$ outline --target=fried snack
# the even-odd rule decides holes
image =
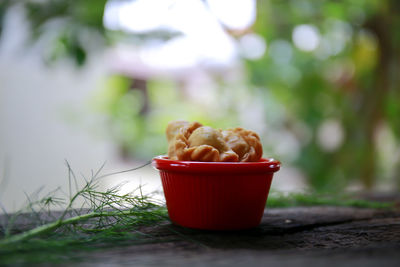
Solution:
[[[211,162],[226,161],[224,162],[233,161],[238,161],[238,157],[236,153],[231,150],[226,144],[221,133],[213,128],[206,126],[202,126],[194,124],[191,124],[182,128],[176,136],[175,141],[175,152],[178,160],[199,161]]]
[[[180,120],[176,120],[178,121],[173,121],[168,124],[166,129],[166,133],[167,141],[170,142],[173,140],[181,128],[190,124],[188,121]]]
[[[244,162],[255,162],[260,160],[262,156],[263,152],[262,145],[259,136],[255,132],[241,128],[236,128],[232,129],[229,129],[221,132],[227,145],[239,156],[239,161]]]
[[[174,141],[176,136],[181,128],[190,124],[188,121],[178,120],[177,121],[173,121],[169,123],[166,129],[166,135],[168,143],[168,156],[170,159],[177,160],[177,158],[175,154],[175,143]]]
[[[223,131],[214,129],[196,122],[190,123],[186,121],[174,121],[168,124],[166,132],[168,143],[168,158],[175,160],[192,161],[219,162],[258,161],[262,155],[262,147],[259,136],[254,132],[240,128],[236,128]]]
[[[176,120],[178,121],[173,121],[168,124],[166,130],[166,135],[168,143],[168,156],[169,158],[174,160],[178,160],[178,159],[175,152],[175,138],[176,136],[183,127],[191,125],[191,129],[194,129],[199,127],[203,125],[197,122],[189,123],[191,122],[180,120]]]

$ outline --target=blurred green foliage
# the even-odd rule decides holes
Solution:
[[[349,180],[360,181],[369,189],[373,186],[377,178],[389,175],[399,177],[399,154],[388,155],[379,146],[377,136],[380,127],[385,126],[396,139],[390,146],[399,147],[400,90],[398,81],[400,70],[400,32],[399,1],[307,1],[258,1],[258,19],[253,29],[267,40],[285,40],[289,42],[295,25],[306,24],[316,26],[324,42],[332,48],[340,44],[341,38],[346,38],[342,49],[326,54],[322,53],[324,43],[314,52],[305,52],[298,49],[291,44],[292,58],[287,64],[278,64],[268,53],[260,60],[247,62],[251,84],[262,87],[277,100],[285,104],[285,113],[286,127],[293,128],[294,123],[301,122],[311,130],[312,137],[309,143],[303,143],[299,158],[295,162],[306,174],[313,187],[322,190],[331,190],[348,184]],[[342,126],[344,133],[343,143],[336,150],[328,151],[319,144],[317,136],[321,125],[328,120],[335,120]],[[381,168],[385,161],[394,156],[396,162],[390,174],[384,172],[388,169]],[[294,72],[296,77],[291,79]]]
[[[263,100],[266,131],[263,137],[266,150],[269,155],[277,157],[289,165],[294,165],[302,171],[312,187],[320,191],[338,190],[354,182],[359,182],[367,188],[372,188],[380,178],[397,183],[400,189],[400,145],[400,1],[361,0],[357,1],[347,0],[330,1],[294,0],[290,1],[270,0],[257,2],[257,20],[250,31],[260,35],[267,42],[267,51],[262,58],[255,60],[244,60],[247,77],[241,82],[226,83],[217,75],[212,76],[215,83],[213,96],[219,102],[205,105],[187,97],[179,82],[171,80],[151,80],[146,83],[147,88],[134,88],[135,79],[116,75],[111,77],[92,101],[93,108],[107,116],[110,134],[120,146],[125,155],[146,158],[166,152],[164,129],[168,121],[179,118],[198,121],[219,128],[236,126],[241,122],[240,115],[243,109],[239,104],[251,105],[252,101]],[[46,60],[52,61],[62,57],[72,58],[79,66],[85,62],[88,49],[86,42],[88,33],[103,45],[115,40],[110,39],[110,32],[105,30],[102,23],[105,0],[93,1],[80,1],[52,0],[48,1],[3,1],[0,5],[0,22],[9,6],[16,3],[24,6],[32,28],[32,38],[37,38],[51,27],[57,27],[57,34],[45,56]],[[301,50],[294,44],[292,35],[295,28],[300,25],[306,25],[316,28],[320,42],[318,48],[312,51]],[[340,129],[343,139],[335,147],[325,147],[322,136],[324,127],[333,122]],[[292,153],[281,153],[277,146],[280,139],[276,136],[293,135],[300,147]],[[149,34],[140,39],[155,37]],[[240,34],[233,33],[233,37],[240,38]],[[327,127],[328,134],[333,130]]]
[[[146,83],[146,92],[135,87],[135,82],[130,78],[119,75],[113,75],[103,84],[103,88],[90,100],[90,104],[95,111],[105,115],[108,119],[106,125],[107,129],[101,129],[110,131],[111,138],[115,139],[120,146],[124,156],[142,159],[149,159],[156,155],[167,154],[167,149],[165,131],[168,122],[177,119],[183,119],[191,121],[198,121],[216,128],[226,128],[238,124],[233,106],[236,101],[230,98],[248,94],[243,87],[241,94],[232,95],[225,97],[226,101],[226,105],[215,105],[211,108],[207,105],[190,101],[176,88],[179,88],[179,83],[168,79],[166,80],[160,79],[152,80]],[[222,85],[219,94],[229,95],[229,89]],[[147,101],[150,107],[145,107]]]
[[[47,40],[48,46],[43,51],[43,58],[45,62],[51,63],[62,58],[72,59],[77,66],[81,66],[85,63],[87,55],[89,49],[93,49],[93,42],[103,47],[107,42],[107,38],[103,24],[103,19],[104,8],[107,0],[81,0],[72,2],[64,0],[31,1],[17,0],[5,0],[0,2],[0,35],[4,21],[4,17],[7,11],[11,7],[17,7],[24,11],[31,28],[30,32],[32,41],[36,41],[50,32],[52,36]]]

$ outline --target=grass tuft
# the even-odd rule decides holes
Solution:
[[[104,165],[97,171],[92,173],[90,179],[85,179],[84,185],[79,189],[76,177],[68,162],[67,163],[69,182],[69,190],[66,194],[59,188],[39,198],[42,188],[31,195],[26,194],[27,206],[15,213],[2,215],[5,221],[0,229],[0,262],[7,264],[17,264],[21,262],[39,263],[44,261],[51,262],[62,261],[68,253],[74,256],[76,251],[96,249],[103,246],[122,245],[126,243],[132,244],[147,242],[153,242],[156,238],[144,233],[140,232],[140,228],[147,225],[154,225],[168,219],[166,208],[140,193],[142,188],[138,188],[139,196],[135,191],[128,194],[120,195],[118,185],[103,192],[98,190],[98,184],[100,179],[117,173],[100,176],[100,172]],[[84,203],[79,209],[75,207],[77,202]],[[123,172],[136,170],[147,165],[147,164]],[[61,207],[65,208],[60,212],[53,212]]]
[[[286,194],[279,192],[271,192],[268,198],[267,203],[267,207],[272,208],[296,207],[299,206],[337,206],[350,207],[365,208],[382,209],[386,209],[393,208],[396,204],[392,202],[381,202],[359,199],[355,199],[348,195],[329,195],[317,193],[294,193]]]

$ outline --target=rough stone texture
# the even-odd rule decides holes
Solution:
[[[368,266],[400,266],[400,211],[392,211],[350,208],[345,207],[312,207],[304,208],[269,209],[265,212],[261,225],[256,228],[243,231],[222,232],[193,230],[184,228],[167,223],[156,227],[149,227],[141,230],[163,241],[149,244],[131,245],[120,247],[106,248],[92,252],[76,255],[80,260],[76,265],[87,266],[130,265],[135,266],[271,266],[275,265],[284,266]]]

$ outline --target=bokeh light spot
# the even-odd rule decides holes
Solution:
[[[292,34],[292,38],[294,43],[297,48],[303,51],[307,51],[307,52],[315,50],[318,46],[320,42],[320,37],[318,29],[314,26],[313,25],[303,24],[304,25],[299,25],[295,27]]]
[[[242,56],[248,59],[256,60],[257,59],[261,58],[265,53],[267,46],[265,40],[260,36],[256,34],[247,34],[240,38],[239,42]]]

